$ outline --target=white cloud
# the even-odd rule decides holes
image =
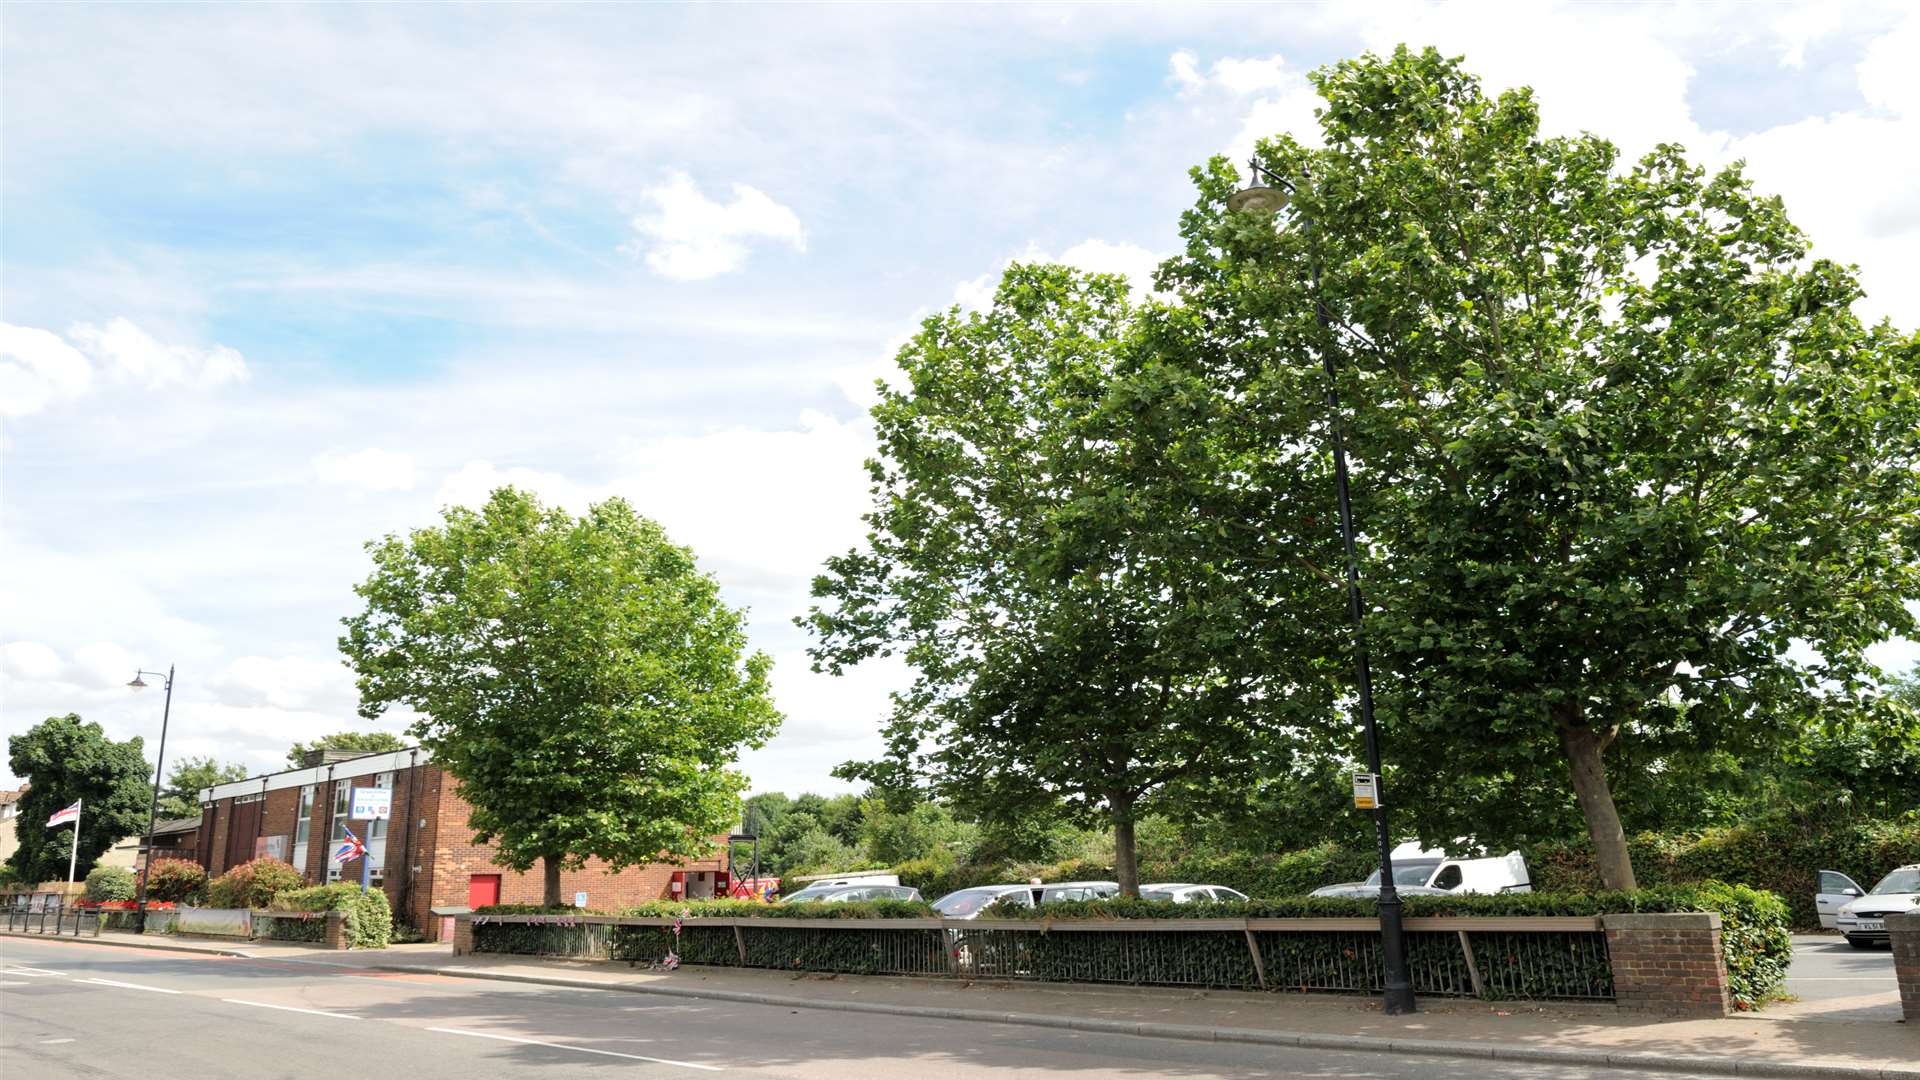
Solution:
[[[1920,117],[1920,64],[1916,64],[1916,58],[1920,58],[1920,12],[1910,16],[1895,29],[1871,42],[1857,68],[1860,91],[1869,104],[1907,118]]]
[[[35,413],[61,401],[78,398],[97,386],[96,375],[112,384],[148,389],[180,387],[204,389],[246,379],[249,369],[238,351],[217,345],[209,349],[163,344],[125,318],[114,318],[103,328],[84,323],[70,329],[67,341],[47,330],[0,323],[0,416],[17,417]]]
[[[54,678],[62,671],[63,664],[58,654],[51,648],[41,642],[21,640],[12,642],[0,647],[0,672],[4,672],[8,677],[29,680],[49,680]]]
[[[1289,66],[1281,55],[1251,58],[1224,57],[1217,59],[1202,73],[1196,54],[1183,49],[1170,57],[1170,79],[1180,87],[1180,96],[1205,113],[1230,112],[1241,117],[1238,130],[1223,151],[1236,165],[1250,158],[1258,140],[1285,132],[1306,146],[1320,146],[1320,133],[1314,111],[1321,102],[1302,70]]]
[[[354,452],[328,452],[313,458],[314,477],[323,485],[347,487],[369,491],[411,490],[416,481],[416,467],[412,456],[376,448],[370,448]]]
[[[92,368],[84,355],[56,335],[46,330],[0,323],[0,417],[18,417],[38,412],[54,402],[81,396],[92,384]]]
[[[574,483],[560,474],[521,467],[500,468],[485,460],[471,460],[444,480],[435,495],[435,508],[458,506],[478,510],[496,489],[507,486],[534,493],[546,504],[561,507],[577,514],[607,495]]]
[[[764,239],[786,244],[796,251],[805,252],[806,238],[797,215],[756,188],[738,183],[732,184],[732,202],[717,202],[702,194],[690,176],[675,169],[663,183],[647,188],[642,195],[655,206],[653,212],[636,216],[631,224],[643,239],[646,264],[659,275],[676,280],[703,280],[738,269],[746,261],[749,240]]]
[[[311,710],[328,707],[337,715],[350,715],[358,702],[352,674],[338,658],[320,659],[304,656],[267,657],[243,656],[232,661],[209,682],[226,704],[241,707],[263,706],[286,710]]]

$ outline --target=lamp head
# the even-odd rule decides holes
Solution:
[[[1252,186],[1236,192],[1227,199],[1226,205],[1229,212],[1237,213],[1242,212],[1258,213],[1270,216],[1278,214],[1290,201],[1289,193],[1281,189],[1267,186]]]
[[[149,685],[144,682],[139,673],[136,673],[135,678],[126,685],[131,689],[140,690],[145,688]]]

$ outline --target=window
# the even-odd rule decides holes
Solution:
[[[307,868],[310,845],[312,817],[316,799],[317,785],[307,785],[301,788],[299,799],[293,838],[293,865],[304,874]]]
[[[1463,879],[1461,867],[1457,864],[1446,864],[1434,878],[1432,882],[1432,887],[1439,889],[1451,890],[1459,887]]]
[[[352,785],[350,780],[340,780],[334,782],[331,842],[337,843],[344,841],[349,824],[349,815],[351,808],[351,793]]]
[[[1858,893],[1858,887],[1848,876],[1834,871],[1819,871],[1818,876],[1818,892],[1825,894],[1843,894],[1847,890],[1851,889]]]

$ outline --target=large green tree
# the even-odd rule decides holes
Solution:
[[[152,787],[140,737],[117,743],[107,738],[99,724],[84,722],[76,713],[51,718],[8,740],[10,769],[30,785],[20,800],[15,829],[19,845],[6,862],[24,882],[66,880],[73,841],[72,826],[45,827],[49,816],[82,799],[76,880],[84,877],[102,854],[119,841],[142,830],[147,822]]]
[[[307,743],[295,742],[288,751],[287,760],[290,767],[301,767],[308,753],[321,750],[338,750],[370,754],[407,749],[408,744],[396,734],[380,731],[365,732],[342,732],[317,738]]]
[[[1269,456],[1287,460],[1328,445],[1322,357],[1332,354],[1352,454],[1364,569],[1398,804],[1431,839],[1513,840],[1572,800],[1590,834],[1608,888],[1634,885],[1610,772],[1655,766],[1666,752],[1766,754],[1871,696],[1876,676],[1862,649],[1916,624],[1903,602],[1920,596],[1920,452],[1920,341],[1854,315],[1862,289],[1849,267],[1816,257],[1777,199],[1755,193],[1737,165],[1709,175],[1666,145],[1629,164],[1600,136],[1543,138],[1529,90],[1489,96],[1457,60],[1406,49],[1321,70],[1320,147],[1282,135],[1260,144],[1262,165],[1303,183],[1279,219],[1225,207],[1242,178],[1223,160],[1196,172],[1202,199],[1184,221],[1187,255],[1162,273],[1219,345],[1203,355],[1257,422]],[[1300,518],[1276,542],[1327,530],[1328,521]]]
[[[619,498],[596,504],[578,519],[513,488],[501,488],[478,510],[449,508],[441,525],[370,543],[374,572],[357,589],[366,610],[345,620],[341,648],[358,676],[362,714],[372,719],[394,703],[418,713],[411,731],[460,782],[478,841],[497,844],[496,862],[521,872],[543,863],[546,903],[560,903],[560,873],[595,856],[613,867],[702,854],[739,819],[744,777],[732,767],[742,746],[763,746],[781,720],[768,693],[769,658],[748,651],[743,613],[722,603],[717,582],[699,570],[691,553]]]
[[[220,764],[210,757],[188,757],[177,762],[169,772],[167,781],[162,789],[157,808],[160,815],[172,818],[196,817],[200,815],[199,792],[214,785],[246,779],[248,769],[240,763]]]
[[[1199,378],[1160,355],[1194,342],[1179,308],[1135,309],[1124,280],[1052,266],[1017,266],[1006,272],[990,311],[933,315],[897,356],[903,379],[872,409],[882,456],[869,465],[876,493],[866,545],[829,561],[809,617],[816,666],[836,673],[873,655],[900,652],[916,675],[895,697],[887,759],[844,767],[841,774],[900,791],[926,780],[933,794],[971,816],[1000,819],[1057,808],[1114,830],[1117,878],[1129,894],[1138,890],[1133,827],[1143,814],[1182,806],[1195,783],[1248,778],[1255,760],[1285,740],[1292,724],[1326,709],[1329,683],[1317,670],[1316,617],[1268,603],[1317,579],[1292,552],[1250,546],[1260,535],[1242,522],[1288,510],[1291,491],[1249,493],[1227,483],[1238,471],[1220,403]]]

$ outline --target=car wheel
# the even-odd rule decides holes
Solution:
[[[1876,943],[1869,939],[1861,937],[1847,936],[1846,939],[1849,945],[1857,949],[1867,949],[1872,947]]]

